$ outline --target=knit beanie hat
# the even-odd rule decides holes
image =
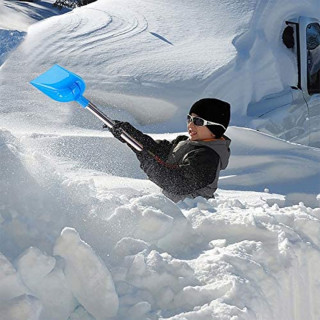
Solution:
[[[230,120],[230,104],[221,100],[217,99],[210,98],[206,98],[198,101],[193,104],[189,112],[190,116],[193,113],[204,119],[208,121],[215,122],[221,124],[226,128],[228,127]],[[207,125],[208,129],[218,138],[222,137],[225,131],[221,126],[213,125]]]

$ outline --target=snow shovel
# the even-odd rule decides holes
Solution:
[[[87,109],[106,124],[109,129],[113,128],[115,122],[98,109],[93,103],[88,100],[82,95],[85,89],[85,84],[82,78],[71,72],[56,64],[48,70],[30,82],[34,86],[42,92],[54,100],[64,102],[77,101],[83,108]],[[126,132],[122,131],[121,138],[138,151],[143,151],[143,146]]]

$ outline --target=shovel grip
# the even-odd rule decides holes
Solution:
[[[92,113],[102,121],[109,127],[107,128],[113,128],[114,124],[115,124],[113,120],[108,117],[102,112],[91,102],[89,102],[89,103],[85,108],[92,112]],[[135,149],[138,151],[142,151],[143,149],[143,145],[141,144],[127,133],[128,132],[123,131],[122,135],[121,133],[121,138],[124,140]]]

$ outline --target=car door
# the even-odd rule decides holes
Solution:
[[[308,118],[309,140],[309,145],[316,147],[320,147],[320,24],[318,20],[306,17],[300,17],[299,20],[300,48],[301,81],[301,86],[308,108]]]

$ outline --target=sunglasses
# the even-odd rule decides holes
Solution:
[[[199,126],[214,125],[222,127],[225,131],[227,129],[221,124],[213,122],[208,121],[200,117],[194,116],[192,116],[188,114],[187,117],[187,123],[189,123],[193,122],[194,125]]]

